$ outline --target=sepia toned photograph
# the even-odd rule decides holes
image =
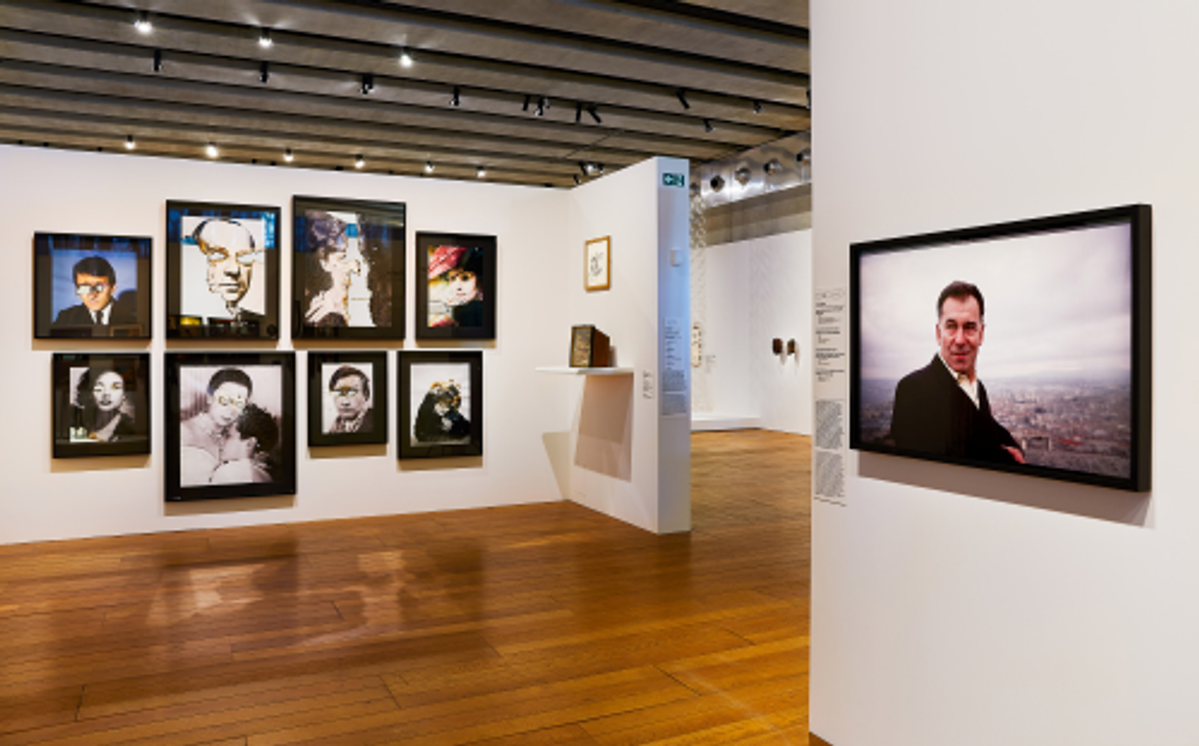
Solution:
[[[1131,489],[1144,489],[1148,482],[1147,438],[1149,337],[1146,324],[1148,295],[1149,207],[1139,206],[973,230],[853,245],[852,440],[854,447]]]
[[[288,494],[295,492],[294,353],[249,354],[231,353],[188,354],[168,352],[166,373],[167,387],[167,500]]]
[[[482,454],[482,352],[415,352],[401,351],[399,355],[400,383],[400,458],[422,458]]]
[[[279,208],[266,207],[167,202],[168,337],[209,337],[278,338]]]
[[[387,396],[388,379],[387,352],[312,352],[308,352],[309,403],[308,441],[310,446],[327,446],[357,444],[386,444],[388,435]]]
[[[293,263],[295,310],[293,317],[293,336],[300,338],[338,338],[403,339],[405,323],[404,283],[406,219],[406,204],[296,197],[293,202]]]
[[[149,410],[150,362],[148,354],[90,354],[56,353],[53,358],[54,402],[53,411],[54,433],[53,454],[55,458],[68,458],[150,453],[150,414]]]
[[[478,236],[455,234],[417,233],[417,339],[494,339],[496,323],[496,240],[494,236]]]
[[[34,338],[107,338],[148,339],[151,335],[150,311],[151,295],[151,239],[147,237],[130,237],[48,233],[36,233],[34,239]]]

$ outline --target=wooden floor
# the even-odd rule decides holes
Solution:
[[[280,744],[487,744],[491,746],[587,744],[806,744],[809,551],[809,440],[803,437],[753,431],[697,434],[693,440],[694,531],[690,535],[655,536],[569,503],[0,547],[0,744],[191,744],[265,746]]]

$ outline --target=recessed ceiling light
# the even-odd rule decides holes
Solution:
[[[207,156],[210,158],[217,158],[219,155],[219,151],[217,147],[213,142],[209,142],[206,147],[205,151]]]

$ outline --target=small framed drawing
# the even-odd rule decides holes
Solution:
[[[386,444],[388,432],[388,381],[386,352],[321,352],[309,351],[308,356],[308,445],[313,446],[331,446],[353,444]]]
[[[55,353],[53,357],[53,458],[67,458],[150,453],[150,359],[148,354],[73,354]]]
[[[611,281],[610,273],[611,269],[610,237],[603,237],[587,241],[585,245],[585,290],[589,292],[610,289]]]
[[[165,494],[168,501],[294,494],[296,484],[294,401],[295,353],[166,353],[165,377]]]
[[[399,386],[399,458],[426,458],[456,456],[480,456],[483,451],[483,351],[399,351],[398,356]]]
[[[53,233],[36,233],[34,237],[34,337],[40,339],[61,337],[147,339],[151,338],[151,238],[144,237],[107,236]]]
[[[176,202],[168,201],[167,209],[167,338],[204,337],[275,339],[279,338],[279,251],[280,209],[275,207]]]
[[[437,233],[416,233],[416,338],[424,339],[496,339],[496,238],[491,236]]]
[[[298,338],[403,339],[405,328],[405,204],[328,199],[296,196],[293,201],[293,291],[292,336]]]

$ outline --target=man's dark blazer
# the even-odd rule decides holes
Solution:
[[[119,300],[113,302],[108,325],[95,325],[90,311],[84,304],[78,304],[64,309],[58,313],[52,325],[53,329],[72,329],[91,328],[95,326],[99,329],[105,329],[113,327],[125,327],[137,324],[136,303]]]
[[[891,427],[891,436],[897,449],[932,455],[944,455],[973,460],[1014,464],[1014,459],[1002,446],[1020,447],[1008,430],[993,419],[985,387],[978,381],[979,407],[963,391],[940,358],[935,355],[929,365],[905,376],[897,385]]]

